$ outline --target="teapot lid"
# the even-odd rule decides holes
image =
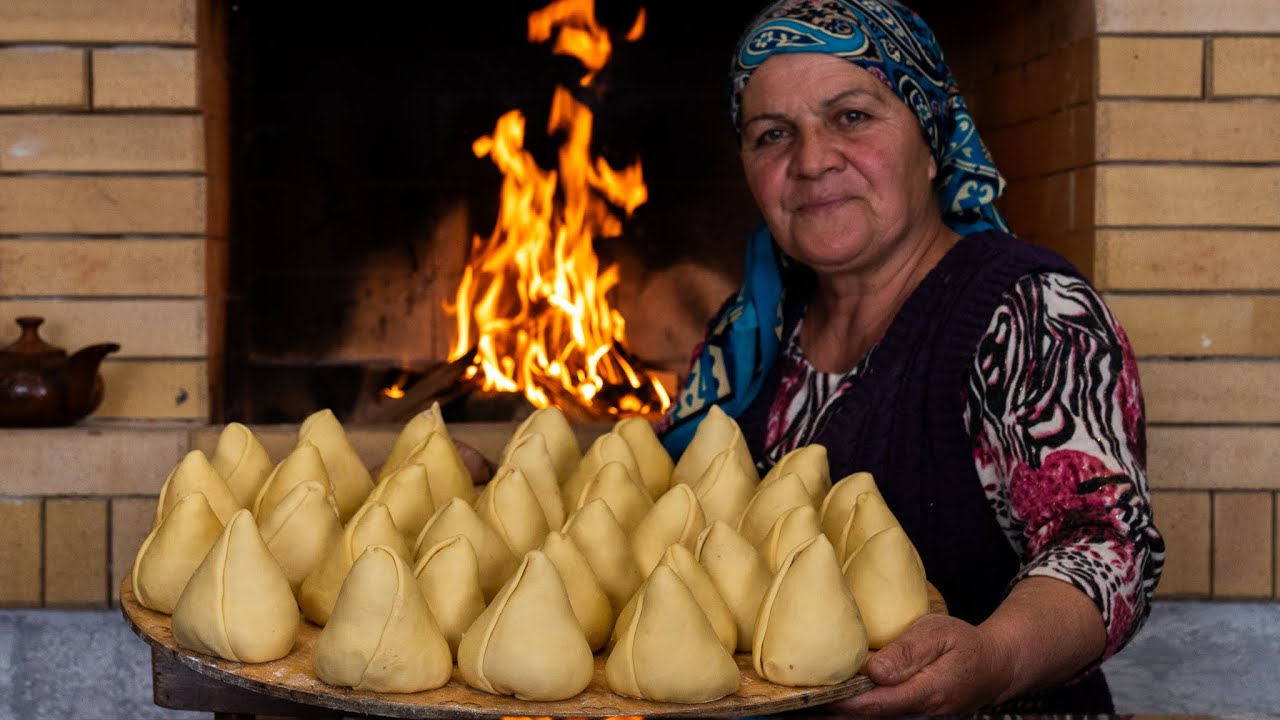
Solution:
[[[32,316],[23,316],[15,319],[21,328],[21,335],[17,341],[0,350],[0,354],[9,355],[19,355],[26,358],[49,357],[65,357],[67,353],[63,349],[49,344],[40,338],[38,328],[44,321],[44,317]]]

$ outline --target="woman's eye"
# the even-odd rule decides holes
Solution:
[[[846,126],[851,126],[856,125],[865,120],[867,116],[864,112],[857,110],[845,110],[840,113],[838,117],[839,123]]]
[[[756,146],[765,146],[774,144],[780,141],[785,135],[784,131],[778,128],[769,128],[756,135]]]

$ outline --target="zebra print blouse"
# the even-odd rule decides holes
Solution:
[[[1143,408],[1136,361],[1125,333],[1095,290],[1083,281],[1058,273],[1028,274],[1004,295],[975,353],[965,392],[965,421],[972,439],[974,462],[989,503],[1022,564],[1018,577],[1049,576],[1070,583],[1090,597],[1101,610],[1108,636],[1104,659],[1119,650],[1145,621],[1163,563],[1164,543],[1153,524],[1146,478]],[[825,423],[839,397],[855,385],[875,348],[847,374],[815,371],[805,359],[798,340],[801,320],[780,354],[782,380],[771,411],[765,449],[771,463],[809,441]]]

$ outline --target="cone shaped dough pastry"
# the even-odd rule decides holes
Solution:
[[[346,526],[335,544],[329,547],[324,556],[302,583],[298,592],[298,603],[307,619],[322,626],[327,622],[344,580],[356,558],[370,545],[385,545],[405,558],[413,557],[386,506],[378,501],[362,505]]]
[[[546,518],[548,528],[558,529],[563,526],[566,516],[558,475],[542,434],[533,433],[525,436],[512,445],[505,463],[497,469],[494,476],[500,475],[505,468],[517,468],[524,474],[535,494]]]
[[[413,449],[403,465],[421,464],[427,468],[427,478],[431,493],[433,505],[438,509],[442,507],[452,498],[459,498],[470,504],[475,501],[476,491],[470,474],[450,437],[445,432],[433,432]]]
[[[819,534],[797,547],[784,561],[762,602],[753,639],[753,666],[762,678],[781,685],[794,686],[816,686],[837,684],[851,678],[862,666],[868,655],[867,637],[856,605],[838,565],[833,547],[824,535]]]
[[[386,459],[379,469],[377,477],[378,483],[404,466],[404,462],[416,447],[432,433],[438,430],[448,434],[438,402],[433,402],[429,408],[418,413],[403,426]]]
[[[294,447],[290,452],[273,470],[259,491],[251,508],[255,518],[261,520],[271,514],[274,507],[298,485],[312,480],[325,488],[326,494],[337,513],[337,501],[333,494],[333,486],[318,448],[309,443],[303,443]]]
[[[288,654],[294,645],[301,620],[295,600],[283,572],[268,550],[249,511],[241,510],[234,515],[191,578],[179,599],[172,615],[172,631],[179,647],[239,662],[260,663],[278,659]]]
[[[594,500],[570,516],[563,529],[588,561],[597,579],[608,597],[615,616],[627,603],[643,580],[635,561],[628,536],[619,524],[608,505],[602,500]]]
[[[250,508],[258,492],[275,465],[263,446],[248,427],[240,423],[232,422],[225,426],[220,434],[210,463],[224,480],[241,507]]]
[[[630,535],[643,518],[653,508],[653,501],[630,469],[620,462],[609,462],[604,465],[582,490],[576,506],[580,507],[596,499],[601,499],[610,507],[620,526]]]
[[[547,534],[540,549],[554,564],[564,583],[575,616],[578,620],[589,645],[594,652],[600,649],[607,643],[613,627],[613,610],[608,597],[600,585],[587,559],[568,536],[558,531],[552,531]]]
[[[485,603],[480,584],[479,568],[474,549],[465,536],[455,535],[428,548],[413,570],[417,583],[438,626],[447,641],[452,654],[456,655],[462,635],[484,609]]]
[[[365,502],[381,502],[386,505],[407,544],[411,547],[422,528],[435,511],[425,466],[416,463],[401,468],[385,477],[377,483]]]
[[[853,510],[841,531],[841,541],[835,544],[838,557],[843,561],[852,556],[867,539],[885,529],[901,525],[878,492],[866,492],[858,496]]]
[[[217,472],[202,451],[192,450],[172,469],[161,487],[152,525],[153,529],[158,526],[165,515],[185,496],[197,492],[204,494],[209,505],[221,523],[226,524],[241,507],[224,480]]]
[[[641,480],[649,492],[651,498],[656,500],[670,488],[674,462],[657,436],[651,423],[643,417],[634,416],[617,421],[612,430],[626,441],[635,456]]]
[[[843,557],[840,546],[844,527],[854,509],[858,495],[864,492],[879,492],[872,474],[868,472],[856,472],[845,477],[834,484],[831,490],[823,500],[819,510],[820,523],[824,533],[836,548],[838,557]]]
[[[632,548],[640,573],[646,577],[658,563],[669,545],[676,543],[692,549],[699,533],[705,528],[706,519],[692,487],[686,484],[677,484],[664,493],[637,525],[631,535]]]
[[[750,472],[743,469],[733,449],[727,449],[716,456],[702,476],[695,481],[692,486],[703,510],[708,524],[719,519],[736,527],[759,484],[753,468]]]
[[[542,701],[562,700],[575,696],[587,687],[594,673],[593,655],[573,610],[563,582],[553,563],[539,550],[528,553],[513,576],[464,635],[458,651],[458,667],[465,682],[472,687],[491,693],[509,695],[525,700]]]
[[[635,609],[626,627],[620,628],[618,641],[607,659],[605,669],[606,682],[613,692],[626,696],[662,702],[699,703],[716,700],[737,690],[740,680],[738,667],[730,652],[724,648],[692,593],[680,577],[670,567],[658,566],[636,595]]]
[[[488,483],[476,502],[477,513],[492,528],[497,532],[514,556],[518,558],[540,545],[549,530],[543,510],[530,484],[519,469],[508,467]]]
[[[585,487],[610,463],[618,463],[625,467],[627,474],[648,499],[651,505],[653,500],[644,486],[636,459],[630,446],[621,436],[614,432],[608,432],[596,438],[588,448],[581,461],[562,485],[562,496],[567,510],[572,511],[582,507]]]
[[[260,532],[269,550],[280,565],[290,583],[291,590],[297,595],[302,582],[317,566],[342,535],[344,529],[339,521],[328,488],[315,481],[309,480],[296,485],[266,516],[258,521]]]
[[[759,482],[759,476],[742,432],[736,421],[725,413],[718,405],[713,405],[697,428],[691,441],[673,468],[672,483],[694,483],[704,474],[714,458],[726,449],[732,449],[742,469],[752,477],[753,485]]]
[[[705,570],[728,607],[737,631],[735,651],[750,652],[759,606],[772,581],[772,575],[757,551],[725,521],[716,521],[708,526],[698,538],[694,556]]]
[[[565,482],[581,460],[583,455],[578,439],[566,417],[560,409],[554,406],[549,406],[535,411],[519,425],[503,452],[503,464],[507,461],[510,451],[521,439],[530,434],[538,434],[542,436],[554,465],[559,483]]]
[[[698,562],[693,553],[682,545],[674,544],[669,547],[658,566],[673,569],[693,594],[725,650],[733,654],[737,644],[737,628],[730,609],[707,572]],[[620,639],[620,633],[630,623],[640,597],[637,592],[619,614],[611,640],[615,645]]]
[[[815,508],[819,506],[832,486],[827,449],[823,444],[812,443],[798,447],[784,455],[769,471],[761,481],[762,483],[789,473],[794,473],[800,476],[813,502]]]
[[[928,589],[924,568],[916,549],[900,526],[893,526],[871,536],[845,563],[844,576],[857,604],[865,627],[870,648],[880,649],[899,636],[909,625],[929,611]]]
[[[757,548],[779,517],[788,510],[804,505],[815,506],[799,475],[792,473],[788,473],[760,484],[744,512],[737,527],[738,532]]]
[[[325,409],[313,413],[307,417],[299,428],[297,445],[308,441],[319,449],[333,489],[341,520],[345,523],[356,513],[374,486],[369,471],[350,443],[345,431],[331,410]]]
[[[759,554],[764,560],[771,573],[775,573],[791,550],[806,540],[821,532],[817,511],[806,504],[786,511],[776,520],[769,533],[759,546]]]
[[[331,685],[388,693],[408,693],[438,688],[447,683],[452,673],[452,655],[409,568],[397,552],[384,546],[370,545],[356,560],[342,585],[329,620],[316,639],[312,655],[313,668],[318,678]]]
[[[452,498],[428,520],[416,541],[415,556],[421,558],[425,552],[437,543],[457,535],[465,535],[475,552],[478,563],[481,587],[487,600],[493,598],[518,565],[518,560],[508,547],[498,532],[482,519],[472,506],[460,498]]]
[[[167,614],[171,614],[185,586],[223,530],[223,526],[211,509],[203,493],[196,492],[183,497],[144,541],[135,557],[131,578],[133,592],[139,603],[150,609]]]

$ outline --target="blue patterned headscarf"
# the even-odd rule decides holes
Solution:
[[[1008,227],[993,204],[1006,186],[981,140],[934,34],[919,16],[894,0],[778,0],[757,16],[739,42],[730,70],[730,110],[735,129],[740,129],[741,95],[754,70],[775,53],[821,53],[844,58],[878,78],[914,112],[938,168],[935,189],[945,225],[961,235]],[[732,417],[740,415],[757,395],[781,345],[783,287],[779,264],[787,261],[762,223],[748,241],[744,285],[714,320],[684,386],[660,428],[666,449],[677,457],[688,444],[707,409],[714,403]]]

